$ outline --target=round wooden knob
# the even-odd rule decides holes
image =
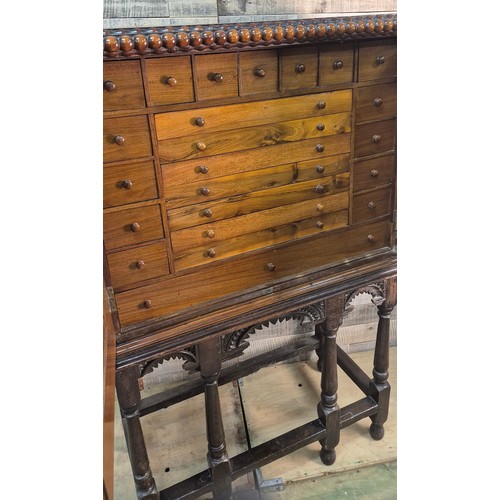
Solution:
[[[136,232],[140,231],[140,224],[136,222],[135,222],[130,225],[130,228],[132,232]]]
[[[205,124],[205,120],[201,117],[199,117],[195,119],[194,123],[198,126],[200,127],[204,125]]]
[[[315,192],[319,194],[321,194],[325,192],[326,190],[326,186],[320,184],[315,187]]]
[[[380,65],[384,63],[385,61],[385,57],[383,56],[378,56],[376,59],[376,64]]]
[[[152,306],[152,301],[150,300],[145,300],[143,303],[143,307],[147,309],[151,308]]]
[[[212,238],[216,237],[215,236],[215,231],[213,230],[208,230],[206,233],[207,237]]]
[[[305,65],[303,64],[297,64],[295,69],[297,73],[304,73],[306,69]]]
[[[263,69],[256,69],[254,73],[256,77],[262,78],[266,76],[266,71]]]
[[[342,69],[343,67],[343,61],[339,60],[333,63],[333,69]]]
[[[215,249],[212,248],[207,251],[207,255],[208,257],[213,258],[216,256],[216,252]]]
[[[144,260],[141,259],[136,262],[136,268],[139,269],[139,270],[144,268],[145,267],[145,263]]]
[[[204,187],[200,189],[200,193],[204,196],[208,196],[210,193],[210,189],[205,187]]]
[[[383,101],[381,98],[375,98],[373,102],[373,103],[376,107],[380,107],[382,105]]]
[[[131,180],[127,179],[126,179],[121,182],[121,186],[127,190],[132,188],[133,184]]]
[[[199,143],[196,143],[196,148],[200,151],[205,151],[207,147],[205,143],[201,142],[197,142]]]
[[[376,204],[372,201],[368,203],[368,207],[371,211],[372,210],[376,208]]]
[[[373,169],[372,171],[371,169],[370,175],[375,178],[379,176],[379,171],[375,169]]]
[[[326,107],[326,102],[324,101],[318,101],[317,106],[318,109],[325,109]]]
[[[316,167],[316,172],[319,174],[323,174],[325,170],[325,169],[323,165],[318,164]]]
[[[318,131],[323,131],[325,129],[325,125],[320,123],[319,125],[318,123],[316,127]]]
[[[320,212],[324,211],[324,207],[325,208],[323,204],[317,204],[317,210]]]
[[[199,170],[199,172],[203,174],[207,174],[209,171],[208,167],[203,165],[201,166],[200,166],[198,170]]]
[[[116,88],[116,84],[112,81],[105,81],[104,84],[104,89],[111,92],[112,90],[113,92]]]
[[[125,138],[123,136],[119,135],[114,137],[114,142],[118,145],[123,145],[125,141]]]
[[[172,87],[177,85],[177,80],[173,77],[168,77],[166,80],[166,84],[167,84]]]
[[[203,215],[208,218],[212,217],[213,215],[213,211],[210,209],[207,209],[203,210]]]
[[[381,140],[381,136],[378,134],[374,134],[372,137],[372,142],[375,143],[379,143]]]
[[[324,227],[324,223],[322,221],[318,221],[316,224],[316,226],[318,229],[322,229]]]
[[[375,236],[374,236],[370,234],[367,236],[367,240],[371,243],[375,242],[376,239]]]
[[[320,144],[317,144],[315,148],[317,152],[322,153],[320,152],[324,152],[325,148],[324,145]]]
[[[223,74],[219,73],[213,73],[211,79],[217,83],[221,83],[224,79],[224,78]]]
[[[276,267],[273,263],[267,263],[265,269],[270,272],[271,272],[275,271]]]

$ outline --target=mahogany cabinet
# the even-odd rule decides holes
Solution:
[[[191,498],[211,490],[216,498],[230,498],[232,479],[313,441],[319,441],[323,462],[332,464],[341,427],[365,417],[372,418],[372,437],[381,439],[388,406],[389,385],[387,379],[388,318],[395,303],[395,280],[396,16],[383,15],[214,26],[190,26],[104,32],[103,102],[104,270],[109,308],[116,332],[116,386],[139,498]],[[296,314],[314,316],[316,333],[302,349],[317,350],[322,377],[322,399],[318,405],[318,419],[286,436],[287,446],[278,454],[270,442],[237,457],[227,457],[216,386],[261,368],[260,358],[248,360],[228,371],[223,361],[244,354],[248,329],[256,324]],[[198,392],[205,392],[208,419],[209,481],[194,478],[159,493],[150,469],[139,416],[174,403],[170,394],[151,402],[140,398],[140,378],[159,361],[189,350],[201,377]],[[362,375],[335,343],[335,335],[354,295],[369,292],[381,315],[372,378]],[[367,396],[346,412],[336,402],[336,365],[347,371]],[[292,350],[267,354],[267,359],[294,355]]]

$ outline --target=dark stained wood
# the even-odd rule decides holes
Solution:
[[[352,44],[346,44],[345,46],[327,45],[319,47],[319,86],[352,82],[354,73],[354,49]]]
[[[372,155],[395,149],[396,121],[394,118],[393,120],[387,120],[356,126],[355,143],[356,156],[360,157]]]
[[[391,198],[391,187],[387,187],[385,188],[379,189],[361,194],[358,194],[353,197],[353,223],[358,223],[390,214]]]
[[[305,47],[290,49],[283,49],[281,53],[281,88],[285,90],[295,89],[305,87],[313,87],[317,85],[318,76],[318,48],[314,46],[312,47]]]
[[[393,153],[391,154],[375,158],[354,162],[353,173],[353,182],[354,192],[357,192],[390,184],[394,176],[394,165],[395,161]]]
[[[396,40],[388,40],[364,44],[360,45],[359,58],[359,81],[362,82],[396,76],[397,69],[396,46]]]
[[[391,117],[396,115],[397,101],[397,95],[396,82],[392,83],[387,83],[376,85],[371,85],[364,87],[357,88],[356,117],[357,124],[364,121],[371,121]]]

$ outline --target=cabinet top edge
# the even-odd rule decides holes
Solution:
[[[218,24],[140,28],[112,29],[103,31],[103,60],[134,59],[145,57],[162,57],[196,53],[222,52],[294,45],[304,45],[312,43],[339,43],[378,39],[397,38],[397,13],[392,13],[366,15],[238,23],[230,24]]]

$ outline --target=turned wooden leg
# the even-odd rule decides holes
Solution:
[[[138,367],[132,367],[125,370],[116,372],[116,383],[117,395],[121,411],[122,421],[137,493],[138,500],[158,500],[159,496],[150,466],[143,434],[139,416],[140,391],[138,383],[139,375],[139,371]]]
[[[382,439],[385,431],[383,426],[387,419],[389,410],[390,386],[388,382],[390,321],[392,311],[396,304],[396,277],[386,279],[385,286],[385,300],[378,308],[378,313],[379,319],[378,324],[374,358],[374,364],[372,384],[372,396],[378,402],[379,410],[377,414],[371,417],[372,421],[370,428],[370,433],[373,439],[378,440]]]
[[[219,338],[213,338],[199,344],[199,351],[200,369],[205,389],[205,402],[208,448],[208,465],[211,470],[213,485],[213,499],[231,499],[231,469],[226,447],[218,388],[218,379],[221,368],[221,344]]]
[[[321,346],[322,371],[321,376],[321,399],[317,407],[318,416],[326,429],[326,437],[320,440],[322,448],[320,454],[322,462],[326,465],[331,465],[335,462],[336,456],[335,448],[339,441],[340,435],[340,409],[337,403],[338,378],[337,371],[336,338],[337,332],[343,321],[343,313],[345,302],[344,295],[339,295],[325,301],[325,321],[317,326],[317,334],[321,334],[323,340]]]

